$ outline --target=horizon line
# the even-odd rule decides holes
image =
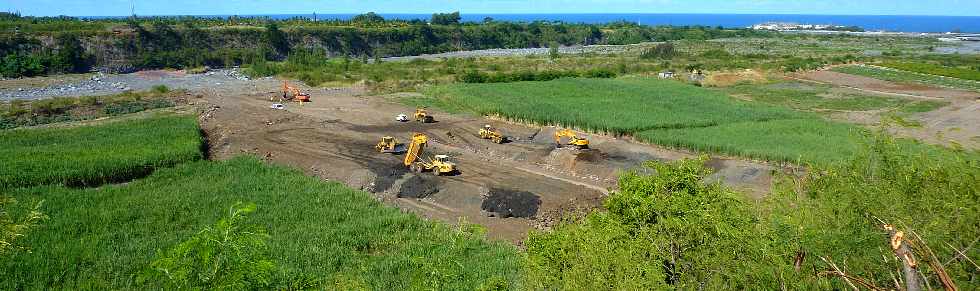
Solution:
[[[980,15],[948,15],[926,14],[815,14],[793,13],[725,13],[703,12],[675,12],[665,13],[643,12],[603,12],[599,13],[581,12],[570,12],[566,13],[560,12],[532,13],[496,12],[465,12],[458,11],[462,15],[485,15],[489,14],[502,15],[785,15],[808,16],[902,16],[925,17],[980,17]],[[379,12],[375,11],[359,12],[332,12],[324,13],[313,11],[308,13],[278,13],[256,14],[143,14],[135,13],[136,16],[152,17],[161,16],[189,16],[193,17],[214,16],[255,16],[278,15],[313,15],[314,13],[320,15],[358,15],[372,12],[381,15],[387,14],[402,15],[428,15],[446,12],[434,12],[430,13],[414,12]],[[29,17],[58,17],[63,16],[83,18],[84,17],[126,17],[134,15],[30,15],[22,14],[18,11],[7,11],[7,13],[14,13]]]

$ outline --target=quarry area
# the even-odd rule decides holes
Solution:
[[[308,103],[285,103],[284,110],[270,109],[269,96],[275,94],[277,82],[256,81],[256,90],[231,94],[206,94],[201,100],[209,110],[200,118],[209,142],[211,158],[224,159],[244,153],[256,155],[273,162],[303,169],[309,174],[373,193],[377,199],[429,218],[455,223],[460,218],[487,227],[491,238],[518,242],[533,228],[546,229],[554,225],[566,213],[587,211],[601,206],[601,200],[615,187],[619,171],[632,168],[647,160],[675,160],[695,155],[605,136],[589,135],[591,149],[581,150],[570,147],[555,148],[554,128],[517,124],[482,117],[453,115],[429,109],[435,119],[434,123],[397,122],[396,115],[413,113],[415,108],[400,104],[397,100],[406,96],[371,96],[359,87],[315,89],[308,92],[317,98]],[[459,172],[447,177],[411,172],[402,162],[404,155],[380,153],[373,147],[382,136],[391,136],[405,144],[416,131],[429,137],[427,152],[450,155]],[[713,178],[762,197],[766,194],[774,167],[764,163],[734,159],[715,159],[708,163],[718,171]],[[509,136],[509,142],[498,144],[479,138],[478,131],[487,124]]]

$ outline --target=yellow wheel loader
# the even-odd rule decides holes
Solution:
[[[428,137],[421,133],[415,133],[412,138],[412,142],[410,143],[403,164],[413,171],[418,172],[431,171],[433,175],[439,176],[444,175],[448,175],[456,172],[456,165],[449,161],[448,155],[436,155],[431,158],[423,158],[422,154],[427,143]]]
[[[580,149],[585,149],[589,148],[589,140],[587,139],[578,137],[572,130],[568,129],[562,129],[555,132],[555,136],[556,147],[563,147],[562,138],[567,137],[568,139],[567,145],[575,146]]]
[[[488,139],[495,143],[500,144],[506,142],[507,137],[503,136],[501,132],[493,128],[489,125],[485,125],[485,127],[480,130],[479,134],[482,139]]]
[[[418,122],[425,123],[430,123],[434,122],[434,120],[433,116],[429,115],[424,107],[418,107],[414,115],[414,120]]]

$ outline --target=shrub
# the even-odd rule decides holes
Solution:
[[[605,69],[591,69],[582,74],[583,77],[592,78],[615,78],[617,75],[617,73],[611,70]]]
[[[169,87],[165,85],[156,85],[151,87],[151,92],[163,94],[167,93],[171,91]]]
[[[559,50],[557,44],[552,44],[549,48],[548,52],[549,54],[549,59],[553,61],[554,61],[560,58],[560,55]]]
[[[829,269],[819,258],[829,258],[842,265],[846,259],[847,274],[879,286],[894,286],[896,259],[890,247],[888,232],[883,229],[883,223],[892,224],[907,234],[905,241],[915,246],[915,258],[919,263],[919,270],[933,288],[941,287],[935,266],[941,265],[961,290],[976,290],[978,286],[976,265],[960,257],[961,251],[968,257],[978,257],[980,250],[970,247],[980,234],[980,160],[975,153],[943,150],[894,139],[883,134],[872,135],[856,157],[845,163],[810,168],[800,177],[785,177],[777,186],[772,198],[774,212],[771,219],[774,230],[778,231],[779,244],[799,246],[801,252],[807,254],[801,269]]]
[[[648,48],[641,53],[640,57],[644,59],[672,59],[675,55],[675,49],[673,44],[669,42],[659,44],[651,48]]]
[[[256,205],[237,203],[230,207],[224,216],[212,226],[208,227],[166,252],[159,253],[141,279],[150,281],[168,289],[215,289],[228,288],[241,290],[261,288],[268,288],[271,282],[272,273],[276,267],[275,263],[268,258],[266,247],[268,236],[264,229],[244,222],[247,215],[255,211]]]
[[[778,289],[782,278],[791,279],[795,276],[788,261],[778,255],[780,246],[769,245],[771,238],[763,223],[758,220],[738,195],[717,185],[703,182],[710,172],[704,165],[706,157],[695,160],[684,160],[671,163],[647,162],[640,171],[631,171],[622,175],[619,180],[620,190],[613,192],[604,204],[608,212],[594,212],[581,221],[563,224],[550,232],[534,232],[525,242],[527,249],[527,288],[534,289],[601,290],[720,289]],[[641,170],[657,174],[641,174]],[[730,272],[718,270],[739,270]]]
[[[809,71],[818,69],[827,64],[824,60],[811,57],[806,58],[792,57],[784,62],[783,70],[788,72]]]
[[[487,83],[488,75],[477,71],[468,71],[465,73],[457,76],[457,81],[465,83]]]

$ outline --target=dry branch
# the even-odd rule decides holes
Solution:
[[[823,257],[820,258],[834,270],[830,271],[821,272],[821,274],[828,272],[832,272],[830,274],[836,275],[842,277],[847,284],[855,291],[860,291],[851,281],[851,276],[848,275],[839,268],[831,261]]]
[[[932,250],[916,232],[910,231],[915,237],[915,240],[908,240],[920,253],[924,253],[928,255],[927,263],[937,275],[940,279],[940,281],[946,291],[958,291],[958,288],[943,266],[939,262],[938,258]],[[929,284],[928,280],[923,277],[924,281]],[[931,286],[928,286],[931,290]]]
[[[846,274],[842,272],[834,270],[829,270],[818,273],[819,276],[838,276],[844,278],[854,290],[860,290],[854,285],[849,281],[853,281],[862,286],[870,290],[879,291],[887,291],[887,289],[882,288],[878,287],[871,283],[861,278]]]
[[[907,291],[922,291],[921,286],[920,277],[917,268],[918,264],[910,248],[906,242],[904,232],[898,230],[892,225],[885,224],[884,228],[888,231],[890,239],[890,247],[902,264],[902,271]]]

